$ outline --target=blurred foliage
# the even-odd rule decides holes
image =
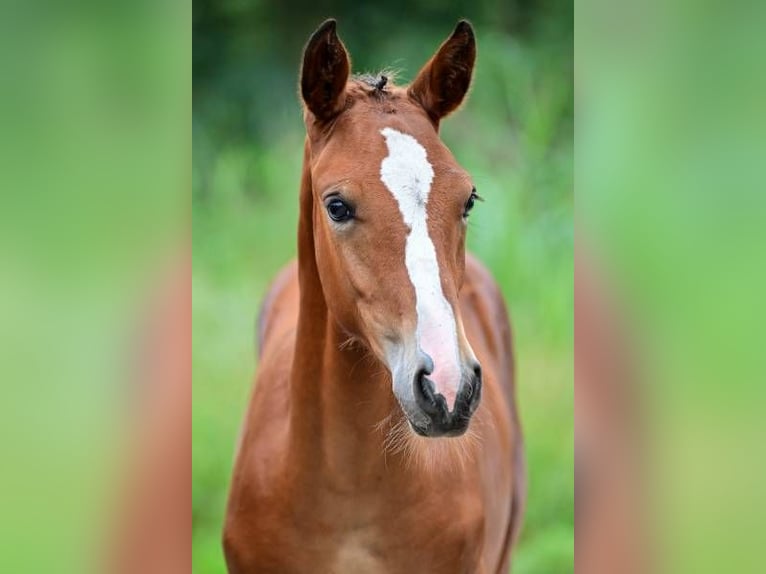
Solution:
[[[644,521],[653,544],[645,550],[655,570],[677,573],[763,572],[764,458],[756,454],[763,449],[766,363],[763,347],[766,310],[766,267],[763,263],[766,240],[766,128],[763,24],[766,20],[766,3],[751,1],[734,5],[711,2],[603,2],[591,0],[578,7],[578,74],[585,79],[580,100],[577,147],[579,240],[596,256],[613,289],[631,339],[631,353],[636,361],[641,424],[636,434],[646,441],[636,458],[645,463],[646,491],[640,500],[649,513]]]
[[[0,354],[0,572],[59,573],[103,572],[104,545],[116,537],[117,499],[125,493],[119,479],[130,475],[125,435],[133,431],[132,418],[143,418],[146,366],[143,351],[148,301],[169,260],[189,240],[183,237],[188,228],[189,109],[191,5],[183,3],[37,2],[0,2]]]
[[[400,70],[399,83],[407,82],[449,34],[458,19],[466,16],[476,27],[479,55],[471,96],[462,110],[444,122],[441,135],[464,167],[469,170],[486,202],[476,207],[469,233],[469,247],[490,267],[505,294],[514,327],[521,414],[524,426],[529,470],[529,494],[524,530],[514,558],[514,573],[565,573],[573,570],[572,287],[573,263],[573,133],[572,6],[559,0],[502,2],[484,0],[446,4],[432,0],[359,5],[348,1],[329,4],[235,0],[216,2],[205,0],[194,5],[193,222],[194,363],[193,462],[194,572],[204,574],[225,572],[219,539],[236,438],[255,370],[254,323],[259,301],[275,272],[295,254],[299,180],[304,131],[297,94],[297,77],[303,43],[324,17],[338,18],[339,32],[351,54],[355,73],[390,67]]]

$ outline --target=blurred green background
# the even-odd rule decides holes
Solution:
[[[324,17],[338,18],[340,34],[352,56],[355,73],[390,67],[400,70],[399,83],[408,82],[462,17],[470,18],[476,28],[479,56],[470,97],[464,108],[443,123],[442,136],[459,161],[472,174],[485,203],[478,205],[471,219],[468,247],[491,268],[507,299],[515,335],[518,391],[528,459],[529,487],[525,524],[514,559],[514,573],[555,574],[573,572],[573,105],[573,6],[564,0],[480,0],[476,2],[396,1],[365,5],[347,0],[325,4],[268,0],[194,1],[193,43],[193,567],[196,574],[225,573],[220,541],[223,515],[236,438],[255,372],[255,320],[260,301],[274,273],[295,254],[299,179],[304,131],[297,92],[297,77],[303,43]]]

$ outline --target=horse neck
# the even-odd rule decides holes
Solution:
[[[385,434],[375,424],[384,421],[397,408],[386,369],[379,361],[357,345],[343,345],[348,338],[328,310],[316,264],[313,229],[313,200],[308,141],[305,147],[300,196],[298,247],[300,302],[294,359],[290,375],[291,418],[290,422],[291,442],[290,455],[297,458],[292,468],[310,468],[312,473],[324,471],[352,479],[351,473],[357,473],[356,478],[368,472],[374,473],[384,461],[383,448]]]

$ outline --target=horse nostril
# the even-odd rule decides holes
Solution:
[[[478,363],[474,363],[472,371],[473,371],[473,377],[469,380],[465,382],[465,395],[468,400],[473,399],[474,393],[480,390],[482,373],[481,367]]]
[[[426,367],[422,367],[416,373],[413,386],[416,401],[422,410],[430,416],[440,416],[446,409],[446,403],[444,397],[436,394],[434,383],[428,377],[430,370]]]
[[[422,362],[421,371],[425,371],[425,375],[430,375],[434,370],[434,365],[433,360],[429,354],[423,353],[422,356]]]
[[[428,374],[425,368],[421,368],[416,372],[415,379],[416,384],[421,385],[423,381],[427,375]]]
[[[478,406],[480,400],[482,384],[482,372],[480,364],[478,362],[473,365],[473,379],[466,382],[465,398],[467,403],[469,415],[473,413]]]
[[[427,400],[430,402],[434,402],[434,385],[426,376],[431,373],[425,368],[420,368],[417,372],[415,379],[416,390]]]

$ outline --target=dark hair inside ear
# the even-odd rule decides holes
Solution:
[[[340,112],[345,104],[345,88],[350,72],[350,63],[345,47],[336,32],[336,20],[328,19],[316,30],[309,40],[304,51],[300,85],[302,98],[307,107],[316,118],[321,121],[329,120]]]

